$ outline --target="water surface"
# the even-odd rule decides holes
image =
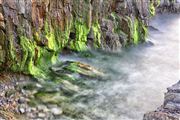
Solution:
[[[146,112],[154,110],[163,103],[163,99],[166,88],[177,82],[180,78],[180,74],[179,70],[180,66],[180,59],[179,55],[180,51],[179,47],[180,45],[180,15],[165,14],[163,15],[157,15],[150,23],[151,28],[150,29],[148,40],[152,42],[154,45],[150,43],[131,48],[117,53],[93,52],[96,56],[93,58],[77,58],[78,55],[71,56],[67,56],[63,59],[79,60],[92,65],[101,69],[109,76],[107,80],[99,82],[92,83],[93,93],[92,99],[88,98],[85,103],[81,101],[74,103],[77,107],[79,104],[79,108],[83,108],[87,119],[98,120],[141,120]]]

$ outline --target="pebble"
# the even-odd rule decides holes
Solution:
[[[33,108],[30,108],[32,112],[36,111],[37,109],[35,107],[31,107]]]
[[[46,114],[44,113],[38,113],[38,117],[43,118],[47,117],[46,116]]]
[[[19,109],[20,113],[23,113],[21,114],[25,113],[25,108],[21,107]]]
[[[24,102],[26,101],[24,97],[20,97],[18,101],[19,105],[20,104],[26,103]]]
[[[37,88],[42,88],[42,85],[38,83],[36,85]]]
[[[40,111],[47,112],[50,110],[44,105],[38,105],[37,109]]]
[[[56,116],[59,115],[61,115],[63,112],[61,108],[51,108],[51,113]]]

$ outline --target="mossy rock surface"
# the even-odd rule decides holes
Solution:
[[[95,68],[87,64],[81,63],[82,62],[71,61],[67,61],[57,66],[51,67],[51,70],[55,73],[59,75],[63,73],[74,73],[82,75],[88,77],[94,77],[92,78],[103,76],[104,74]]]

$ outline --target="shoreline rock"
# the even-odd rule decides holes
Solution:
[[[143,120],[180,120],[180,80],[179,82],[172,86],[166,89],[168,90],[166,94],[165,92],[165,96],[163,105],[156,110],[152,112],[150,112],[145,114]]]

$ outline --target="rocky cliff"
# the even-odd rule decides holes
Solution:
[[[10,70],[16,72],[22,72],[43,77],[43,73],[47,70],[47,66],[56,62],[58,53],[65,49],[77,51],[83,51],[88,48],[92,48],[96,49],[99,48],[107,50],[115,50],[128,45],[137,44],[144,41],[147,34],[147,29],[148,19],[155,14],[155,8],[159,2],[155,0],[0,0],[0,39],[1,37],[0,46],[0,70]]]
[[[171,87],[168,88],[168,92],[165,95],[165,97],[164,104],[155,111],[153,112],[148,113],[144,115],[144,119],[142,120],[179,120],[180,118],[180,80],[179,82]]]

